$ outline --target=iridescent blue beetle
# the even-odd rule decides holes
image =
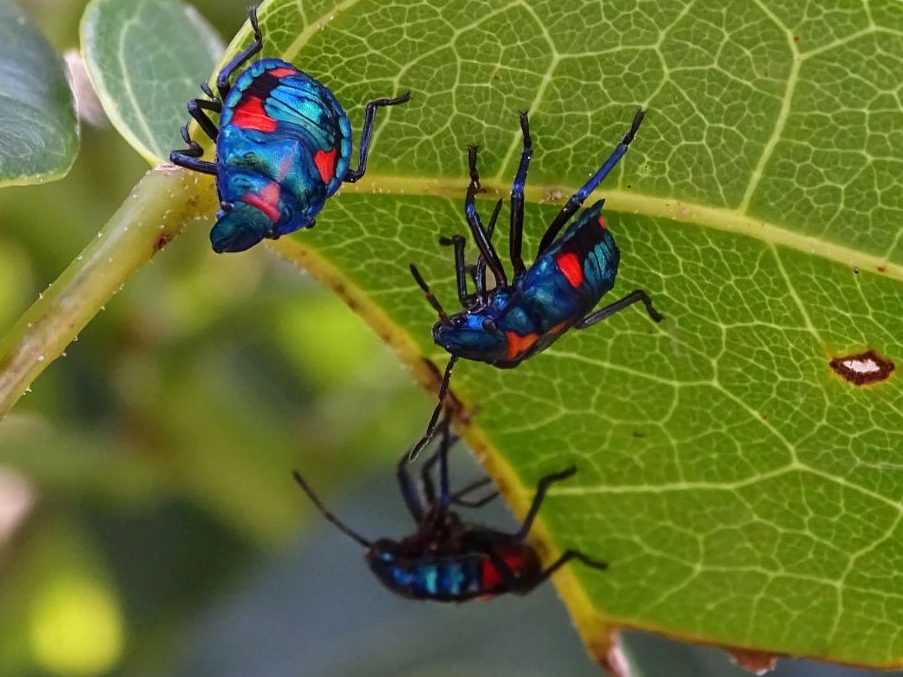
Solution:
[[[558,240],[558,233],[625,154],[644,118],[644,111],[638,110],[628,131],[614,151],[591,178],[571,197],[548,227],[541,241],[534,261],[528,269],[521,255],[524,207],[524,186],[532,153],[532,145],[527,114],[519,114],[524,143],[521,158],[511,192],[509,251],[514,274],[510,283],[491,239],[501,205],[499,200],[485,230],[473,200],[480,188],[476,146],[468,150],[470,179],[465,201],[465,217],[480,253],[477,265],[471,270],[476,293],[467,292],[468,271],[464,258],[465,239],[459,235],[441,242],[454,246],[458,298],[465,310],[450,316],[442,307],[415,266],[411,264],[411,273],[440,318],[433,328],[433,340],[451,354],[440,388],[439,401],[424,436],[412,451],[416,455],[426,442],[437,422],[454,364],[460,358],[484,362],[500,368],[512,368],[546,348],[569,329],[585,329],[637,302],[642,302],[655,323],[665,319],[654,308],[647,293],[640,289],[592,313],[600,298],[614,287],[620,254],[602,214],[603,199],[584,210]],[[495,277],[495,288],[486,289],[486,267]]]
[[[393,99],[378,99],[366,103],[357,169],[349,168],[352,151],[350,123],[344,110],[328,88],[287,62],[271,58],[254,61],[230,84],[230,77],[263,48],[263,40],[254,7],[248,13],[254,32],[254,42],[236,56],[219,72],[216,83],[218,99],[205,82],[200,86],[209,99],[194,99],[188,102],[188,112],[216,144],[216,162],[202,161],[203,149],[190,138],[187,126],[182,128],[182,136],[189,148],[171,153],[170,160],[177,165],[216,176],[220,207],[210,238],[216,252],[244,251],[265,238],[275,238],[311,226],[326,200],[345,182],[355,182],[364,176],[376,108],[404,103],[410,99],[410,92]],[[220,113],[219,130],[205,111]]]
[[[446,602],[462,602],[477,598],[490,598],[504,593],[527,594],[570,560],[576,559],[595,569],[604,570],[608,565],[574,550],[567,550],[552,564],[544,568],[536,550],[525,541],[550,485],[570,477],[576,472],[574,468],[545,476],[539,482],[535,496],[520,529],[512,534],[463,521],[451,506],[480,507],[497,497],[496,491],[475,500],[468,497],[489,482],[488,478],[474,482],[453,494],[449,488],[447,455],[455,440],[450,436],[447,415],[441,423],[441,437],[438,450],[422,467],[419,488],[408,472],[409,454],[405,454],[398,464],[397,473],[403,498],[417,525],[415,533],[400,540],[382,538],[375,541],[368,540],[346,525],[326,509],[304,479],[296,472],[295,479],[324,517],[365,548],[367,563],[379,580],[394,593],[413,599]],[[437,496],[431,473],[438,461],[439,491]]]

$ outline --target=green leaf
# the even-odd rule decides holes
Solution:
[[[903,446],[903,397],[898,378],[866,388],[843,382],[829,367],[830,358],[871,348],[898,363],[903,357],[903,228],[903,110],[887,89],[903,69],[903,10],[807,12],[808,2],[658,3],[494,3],[480,11],[455,3],[389,4],[363,1],[317,7],[271,2],[264,17],[265,54],[282,54],[332,86],[359,131],[362,102],[412,89],[412,103],[380,112],[367,179],[326,206],[314,230],[273,245],[339,289],[415,365],[422,352],[441,367],[447,357],[429,339],[434,316],[408,274],[407,263],[416,261],[446,307],[455,301],[451,252],[436,245],[437,235],[464,232],[465,148],[476,142],[487,196],[482,213],[509,190],[521,147],[516,111],[530,110],[535,148],[529,182],[525,251],[532,251],[560,204],[537,204],[576,189],[614,147],[639,104],[650,111],[634,145],[602,191],[623,257],[614,299],[640,286],[647,289],[668,320],[657,327],[638,309],[630,309],[584,332],[573,332],[514,371],[463,362],[452,384],[471,417],[464,434],[522,515],[540,475],[577,463],[578,476],[555,490],[542,512],[544,531],[556,549],[577,548],[611,563],[605,575],[571,565],[558,583],[587,643],[601,653],[611,626],[629,625],[715,643],[874,665],[903,663],[902,614],[895,563],[903,559],[900,525],[903,472],[895,457]]]
[[[8,0],[0,0],[0,121],[0,186],[33,184],[59,179],[67,174],[77,155],[79,143],[78,125],[63,62],[40,32],[31,23],[21,9]]]
[[[553,3],[343,0],[271,0],[260,7],[266,55],[287,58],[334,88],[359,132],[364,101],[413,90],[411,103],[379,112],[367,177],[327,204],[315,230],[277,241],[272,248],[311,270],[363,316],[424,382],[437,385],[421,355],[441,366],[447,357],[429,341],[433,316],[406,269],[415,260],[449,308],[455,300],[451,253],[436,244],[437,235],[461,232],[466,146],[479,144],[485,212],[509,190],[521,146],[516,111],[529,109],[535,147],[527,193],[526,251],[532,251],[560,204],[610,152],[639,104],[650,111],[624,162],[603,187],[611,228],[622,250],[621,274],[611,301],[637,287],[647,288],[668,320],[656,326],[638,309],[630,309],[584,332],[573,332],[514,371],[462,362],[453,381],[463,434],[521,515],[540,475],[576,463],[579,474],[550,493],[537,534],[556,551],[574,547],[611,563],[605,574],[570,565],[555,580],[585,642],[600,657],[609,645],[609,631],[626,625],[736,647],[876,666],[903,665],[903,613],[898,576],[903,555],[901,524],[903,397],[898,373],[872,386],[853,386],[830,369],[831,359],[871,349],[898,364],[903,357],[903,189],[903,111],[895,87],[903,68],[903,7],[887,3],[826,9],[807,0],[706,3],[559,0]],[[70,304],[35,306],[0,353],[18,355],[19,377],[0,389],[4,412],[39,370],[25,367],[64,346]],[[172,195],[172,182],[144,183],[142,222],[170,196],[185,217],[215,204],[211,183],[182,181],[187,196]],[[29,327],[62,307],[49,342]],[[246,24],[227,54],[232,55],[251,38]],[[77,308],[84,319],[102,296],[97,294]],[[121,213],[109,232],[128,229],[128,212]],[[152,256],[149,245],[133,258]]]
[[[120,134],[151,164],[168,161],[170,151],[183,145],[179,130],[189,119],[185,108],[187,100],[199,96],[198,82],[208,76],[223,50],[221,39],[195,9],[176,0],[92,0],[83,17],[81,28],[82,49],[90,77],[107,114]]]

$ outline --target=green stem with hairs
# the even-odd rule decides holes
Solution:
[[[48,365],[58,358],[94,316],[129,279],[192,220],[213,210],[215,193],[205,177],[166,164],[148,172],[96,237],[19,319],[0,344],[0,420],[4,417]]]

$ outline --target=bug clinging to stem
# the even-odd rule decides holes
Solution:
[[[348,526],[326,508],[300,474],[294,473],[296,481],[325,518],[366,550],[366,561],[380,582],[393,592],[407,598],[443,602],[462,602],[477,598],[490,598],[504,593],[526,594],[549,578],[553,573],[572,560],[577,560],[594,569],[604,570],[608,565],[575,550],[567,550],[550,565],[544,568],[536,550],[525,541],[551,486],[574,475],[574,467],[542,477],[526,516],[518,530],[509,533],[466,521],[454,510],[454,506],[479,508],[499,495],[494,491],[476,498],[472,495],[489,483],[488,478],[473,482],[454,492],[449,487],[448,452],[456,440],[450,433],[448,413],[439,423],[438,450],[422,465],[419,483],[415,482],[409,470],[409,453],[404,453],[397,466],[397,477],[403,499],[416,524],[416,532],[399,540],[384,538],[369,540]],[[438,465],[438,492],[432,475]]]
[[[522,256],[524,208],[524,187],[533,149],[527,113],[521,112],[522,152],[510,195],[509,256],[513,273],[511,281],[491,240],[502,202],[497,203],[486,228],[482,223],[474,199],[480,188],[476,146],[467,149],[470,179],[464,203],[465,218],[480,254],[474,268],[465,266],[465,237],[458,235],[441,241],[453,245],[458,299],[464,310],[453,314],[446,312],[414,264],[410,271],[439,317],[432,330],[433,340],[451,354],[440,385],[439,400],[424,435],[411,451],[415,456],[427,442],[438,420],[454,365],[459,358],[478,361],[502,368],[512,368],[545,349],[570,329],[583,330],[640,301],[653,321],[660,322],[665,318],[655,309],[647,292],[639,288],[614,302],[594,311],[601,298],[614,287],[621,255],[602,213],[603,199],[580,212],[563,234],[559,234],[586,200],[625,155],[646,115],[638,108],[629,129],[615,149],[583,186],[574,193],[547,227],[532,263],[527,267]],[[496,282],[491,289],[486,283],[487,268]],[[474,293],[468,293],[468,272],[473,279]]]
[[[313,227],[318,213],[343,182],[356,182],[365,175],[376,109],[406,103],[410,98],[409,92],[395,98],[374,99],[365,105],[357,168],[351,168],[352,136],[350,121],[341,105],[329,88],[286,61],[269,57],[248,63],[263,47],[263,35],[257,20],[256,6],[248,10],[254,37],[252,43],[230,60],[216,76],[216,95],[205,81],[200,86],[206,97],[188,101],[188,112],[206,135],[216,142],[216,161],[202,160],[203,148],[191,138],[187,125],[180,130],[187,147],[169,155],[172,163],[215,177],[220,206],[210,238],[216,252],[236,252],[246,250],[266,238],[274,239],[300,229]],[[219,127],[208,114],[219,114]]]

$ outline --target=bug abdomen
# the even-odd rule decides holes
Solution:
[[[290,64],[277,59],[264,59],[253,64],[237,80],[225,103],[218,142],[218,164],[225,173],[232,167],[255,171],[279,183],[287,190],[303,200],[303,196],[311,191],[323,193],[324,199],[333,193],[341,183],[348,169],[351,151],[351,135],[350,124],[342,107],[327,88]]]
[[[576,293],[580,293],[593,300],[590,307],[594,306],[601,296],[613,287],[618,268],[620,253],[601,212],[601,204],[597,203],[583,212],[561,238],[547,253],[553,260],[556,268],[569,287]]]

